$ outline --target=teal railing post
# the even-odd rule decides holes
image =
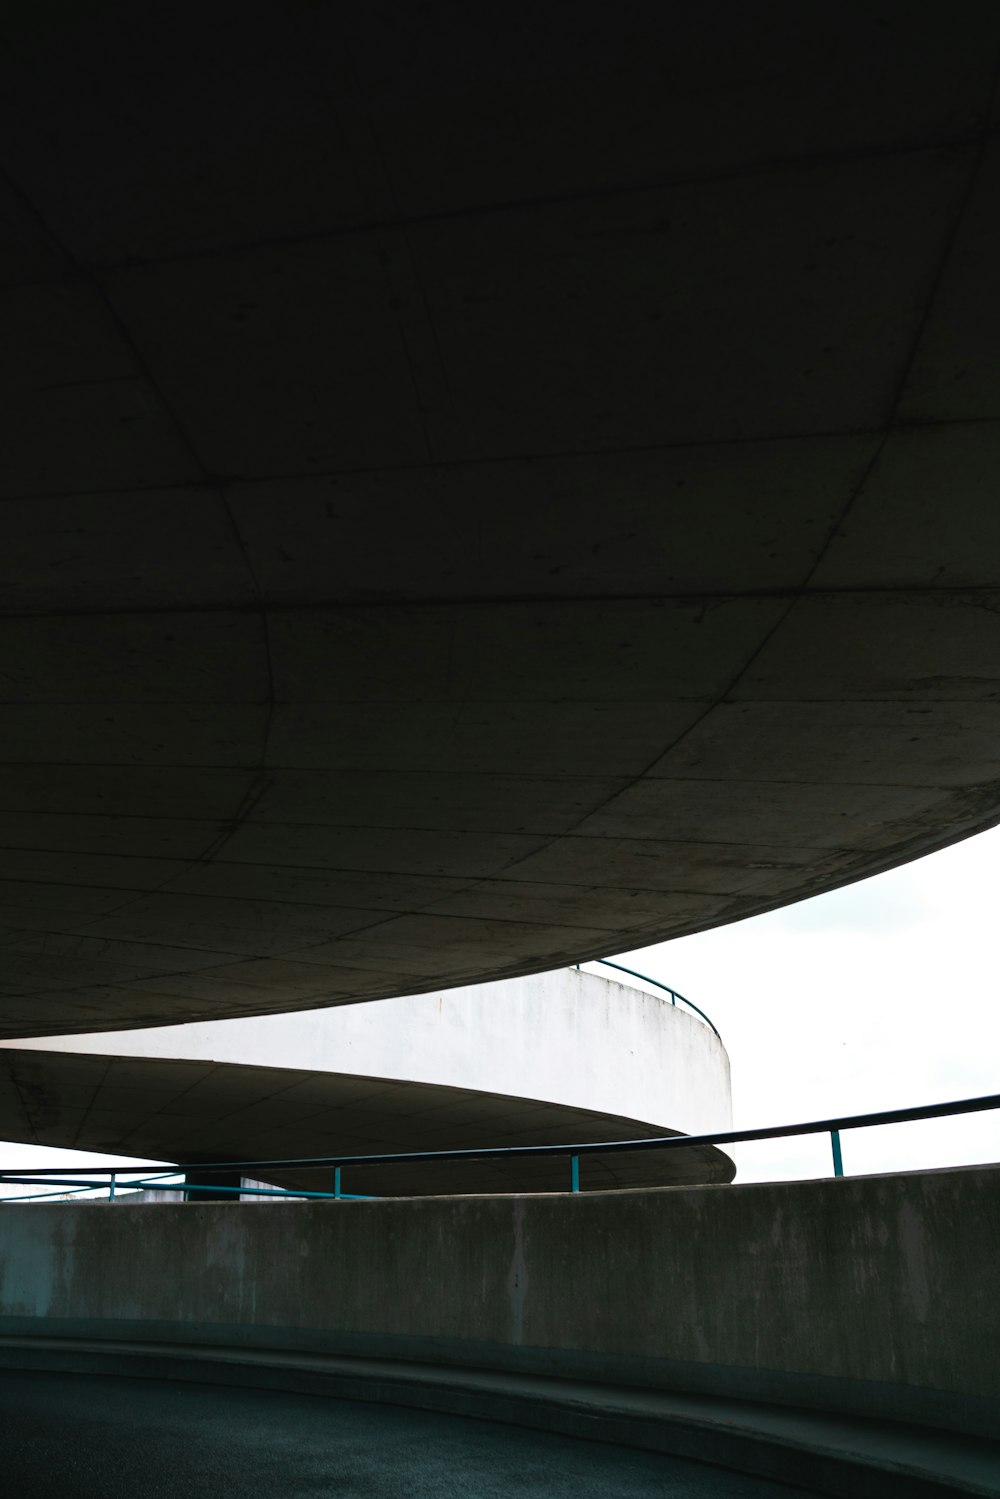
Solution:
[[[580,1190],[579,1157],[576,1155],[571,1156],[571,1191],[577,1194]]]
[[[334,1196],[339,1199],[342,1195],[341,1188],[341,1167],[337,1166],[334,1172]]]
[[[114,1202],[116,1193],[116,1173],[112,1172],[110,1175],[109,1190],[109,1201]]]
[[[840,1136],[840,1130],[831,1130],[831,1140],[834,1170],[835,1177],[843,1177],[844,1175]]]

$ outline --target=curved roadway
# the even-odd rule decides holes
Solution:
[[[659,1499],[814,1499],[807,1491],[674,1458],[454,1416],[290,1394],[119,1378],[0,1373],[0,1413],[3,1425],[4,1480],[9,1492],[43,1499],[220,1499],[441,1499]]]

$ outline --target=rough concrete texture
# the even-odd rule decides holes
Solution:
[[[1000,510],[1000,386],[997,261],[1000,147],[993,104],[1000,12],[987,0],[677,6],[475,5],[296,6],[229,0],[190,12],[111,0],[100,6],[7,8],[1,66],[3,368],[8,414],[0,477],[3,603],[0,813],[4,1033],[31,1036],[304,1008],[528,972],[722,923],[871,873],[992,823],[1000,810]]]
[[[1000,1343],[992,1257],[1000,1222],[1000,1167],[792,1184],[689,1188],[594,1196],[429,1199],[348,1204],[291,1204],[279,1211],[216,1204],[125,1208],[100,1204],[6,1207],[0,1275],[0,1334],[201,1344],[390,1357],[727,1395],[995,1435],[1000,1417]]]
[[[482,986],[295,1014],[0,1044],[0,1138],[182,1162],[265,1159],[634,1138],[663,1133],[703,1134],[732,1128],[729,1064],[724,1046],[709,1027],[665,998],[595,974],[570,969]],[[343,1190],[397,1194],[455,1191],[563,1189],[569,1180],[568,1160],[429,1164],[371,1172],[351,1167]],[[728,1156],[710,1146],[685,1151],[589,1158],[581,1169],[583,1189],[730,1180],[735,1170]],[[275,1176],[280,1183],[328,1191],[330,1172]]]
[[[10,1491],[42,1499],[105,1499],[142,1493],[158,1499],[296,1499],[503,1499],[605,1499],[610,1493],[621,1499],[811,1499],[806,1490],[714,1470],[700,1464],[450,1416],[269,1392],[188,1387],[163,1381],[0,1375],[0,1396],[11,1426],[4,1432],[4,1474]],[[116,1417],[127,1408],[127,1427]]]

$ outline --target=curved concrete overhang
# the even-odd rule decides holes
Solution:
[[[881,870],[993,823],[1000,812],[1000,294],[1000,144],[994,95],[1000,11],[989,3],[625,8],[536,7],[528,31],[508,7],[277,7],[243,1],[184,16],[120,3],[8,15],[0,79],[8,427],[0,467],[0,547],[4,576],[0,917],[5,953],[0,1025],[7,1036],[67,1033],[321,1006],[538,970],[728,922]]]
[[[718,1037],[702,1022],[660,998],[592,974],[566,970],[513,981],[286,1016],[0,1043],[0,1138],[166,1160],[188,1164],[536,1144],[567,1144],[724,1130],[732,1126],[728,1055]],[[569,1162],[563,1157],[345,1169],[344,1191],[390,1195],[513,1190],[568,1190]],[[580,1168],[582,1189],[731,1181],[736,1167],[720,1149],[699,1146],[688,1150],[587,1157]],[[331,1173],[326,1171],[253,1171],[278,1185],[328,1191]]]

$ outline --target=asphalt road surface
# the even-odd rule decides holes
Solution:
[[[739,1499],[815,1499],[805,1491],[672,1458],[461,1417],[317,1397],[161,1381],[75,1375],[0,1373],[0,1452],[3,1493],[15,1499],[242,1499],[455,1499]]]

